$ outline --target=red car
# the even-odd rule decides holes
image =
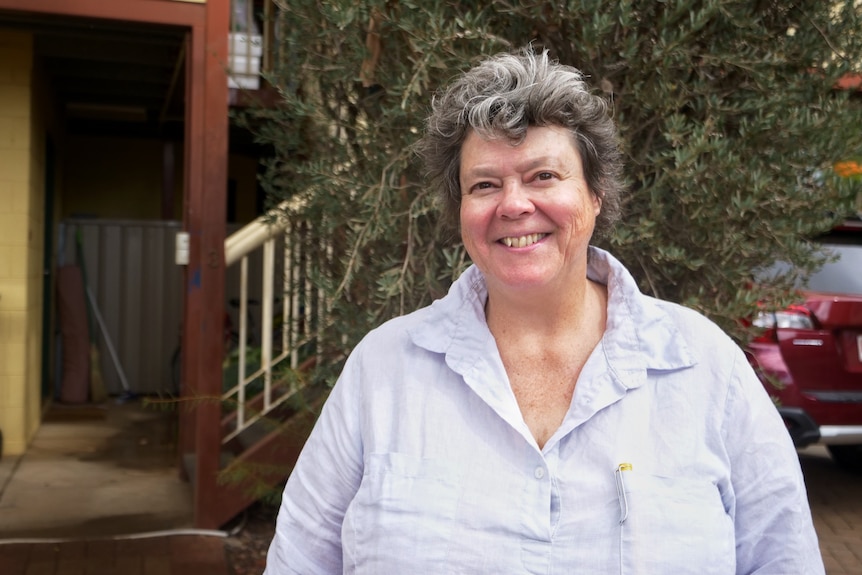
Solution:
[[[766,329],[748,346],[748,356],[770,395],[776,400],[777,406],[797,447],[818,443],[826,445],[836,463],[849,470],[862,473],[862,223],[845,226],[844,230],[829,235],[822,242],[840,258],[824,266],[810,281],[805,292],[804,302],[775,313],[760,313],[753,324]]]

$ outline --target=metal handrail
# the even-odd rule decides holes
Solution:
[[[298,367],[298,348],[301,342],[299,308],[296,291],[292,287],[298,275],[300,240],[296,243],[289,215],[300,204],[295,201],[281,204],[229,236],[225,241],[225,262],[228,267],[240,263],[239,331],[237,344],[238,368],[236,384],[221,394],[224,402],[235,401],[235,420],[221,441],[227,443],[299,391],[293,386],[273,386],[273,368],[287,359],[292,370]],[[253,372],[247,375],[249,347],[248,305],[249,301],[249,256],[257,250],[262,250],[261,291],[261,331],[260,335],[261,353],[260,366]],[[283,297],[280,353],[273,355],[275,298],[277,287]],[[263,379],[262,408],[251,413],[248,407],[249,401],[256,398],[249,397],[248,386],[259,379]],[[277,241],[284,238],[284,273],[281,279],[275,277]]]
[[[225,241],[225,263],[228,267],[236,263],[240,258],[249,254],[269,240],[275,239],[279,234],[283,233],[290,224],[286,214],[290,212],[295,205],[295,202],[285,201],[276,208],[272,209],[265,215],[259,217],[227,237]]]

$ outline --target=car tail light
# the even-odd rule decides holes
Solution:
[[[761,335],[756,338],[756,341],[777,341],[776,329],[787,329],[810,330],[815,328],[815,322],[813,316],[809,310],[803,306],[795,305],[782,310],[774,312],[759,312],[755,317],[752,323],[755,327],[764,328],[765,330]]]

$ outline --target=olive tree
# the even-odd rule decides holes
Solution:
[[[581,70],[598,92],[609,100],[627,159],[628,190],[623,202],[623,217],[614,234],[602,243],[628,266],[646,293],[689,305],[707,314],[742,341],[739,319],[751,315],[758,304],[782,305],[792,297],[792,286],[824,260],[810,239],[850,213],[859,187],[858,178],[839,178],[832,166],[862,154],[859,108],[850,91],[835,89],[837,80],[861,68],[860,2],[752,0],[585,0],[554,3],[504,0],[279,0],[277,68],[265,78],[280,92],[279,107],[253,109],[241,119],[272,151],[263,180],[272,204],[285,206],[296,229],[304,230],[304,281],[316,286],[306,305],[314,307],[319,380],[330,382],[346,353],[370,327],[439,298],[469,262],[455,230],[441,226],[435,191],[428,188],[411,147],[419,137],[433,94],[456,74],[489,54],[531,46]],[[752,274],[778,260],[794,264],[786,276],[763,284]]]

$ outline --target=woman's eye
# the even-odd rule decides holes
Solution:
[[[553,179],[554,177],[553,173],[547,172],[542,172],[538,174],[537,173],[536,179],[544,181]]]

